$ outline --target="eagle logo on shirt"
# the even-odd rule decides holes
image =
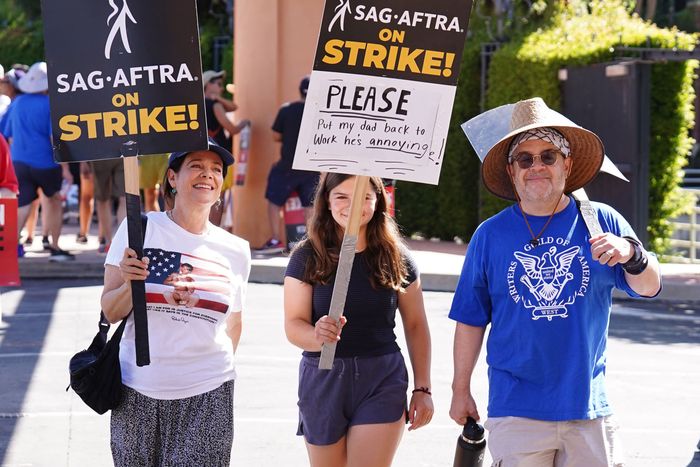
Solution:
[[[537,320],[541,318],[547,318],[549,322],[555,317],[565,318],[568,316],[567,305],[574,304],[575,296],[560,298],[565,285],[574,278],[574,274],[570,272],[572,262],[581,249],[577,246],[573,246],[561,252],[557,252],[556,246],[552,246],[540,256],[515,251],[514,255],[523,267],[525,272],[519,279],[527,288],[534,301],[523,297],[523,305],[532,311],[532,319]]]

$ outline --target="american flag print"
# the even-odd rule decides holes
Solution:
[[[149,258],[149,276],[146,280],[146,282],[159,284],[163,284],[170,275],[180,269],[181,254],[176,252],[172,252],[160,249],[148,248],[144,250],[144,255]]]
[[[149,260],[149,275],[146,280],[147,286],[146,302],[157,304],[167,304],[180,307],[197,308],[220,313],[225,313],[228,309],[228,298],[231,292],[231,273],[228,265],[218,261],[178,252],[154,248],[146,248],[143,253]]]

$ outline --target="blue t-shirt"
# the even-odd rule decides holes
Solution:
[[[13,162],[20,162],[39,169],[48,169],[58,167],[53,158],[53,151],[51,141],[51,122],[49,108],[49,97],[45,94],[22,94],[13,101],[5,129],[5,136],[12,139],[11,146],[11,155]]]
[[[517,204],[509,207],[480,225],[470,243],[449,316],[455,320],[469,325],[483,327],[491,323],[487,341],[487,361],[489,368],[489,394],[488,415],[492,417],[514,416],[553,421],[591,419],[611,414],[605,387],[607,333],[612,302],[612,291],[615,287],[624,290],[631,296],[639,296],[628,286],[621,266],[605,266],[592,259],[588,230],[572,198],[564,210],[554,215],[535,248],[529,243],[532,238]],[[633,230],[623,217],[610,207],[599,203],[592,203],[604,231],[620,236],[635,236]],[[527,216],[533,232],[540,232],[550,216]]]
[[[0,118],[0,134],[1,134],[7,139],[8,137],[6,133],[7,133],[8,122],[9,120],[9,115],[15,101],[13,99],[5,111]]]

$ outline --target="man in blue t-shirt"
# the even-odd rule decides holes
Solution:
[[[309,82],[309,77],[304,77],[301,82],[299,88],[301,100],[290,103],[285,103],[279,110],[272,127],[274,140],[281,143],[281,159],[274,164],[269,174],[265,196],[268,201],[268,215],[272,237],[261,247],[260,251],[271,253],[282,252],[285,248],[280,239],[280,212],[288,197],[295,191],[298,195],[302,205],[305,209],[305,216],[308,218],[319,176],[319,172],[296,170],[292,169],[293,161],[300,129]]]
[[[577,465],[596,466],[618,465],[619,447],[615,449],[615,424],[605,390],[606,348],[613,287],[624,290],[631,296],[654,297],[661,289],[659,266],[655,256],[645,251],[627,221],[612,208],[600,203],[591,203],[603,233],[591,235],[575,199],[569,194],[587,184],[598,173],[604,158],[604,149],[599,137],[548,108],[539,97],[514,104],[509,133],[492,146],[483,159],[482,173],[485,186],[497,196],[517,202],[481,224],[471,240],[449,316],[457,322],[455,331],[453,393],[450,416],[461,425],[470,417],[479,420],[479,413],[471,391],[471,380],[487,325],[491,325],[486,345],[489,380],[488,418],[485,425],[489,432],[489,446],[495,465],[540,467],[570,464],[575,458]]]
[[[45,222],[51,240],[48,248],[50,252],[50,261],[60,261],[75,260],[73,255],[59,248],[58,243],[62,227],[63,214],[61,190],[63,185],[71,186],[73,179],[67,163],[59,164],[54,163],[51,130],[46,62],[37,62],[18,80],[18,87],[24,93],[14,100],[8,118],[5,135],[9,140],[12,160],[19,183],[18,212],[18,227],[21,231],[27,219],[32,203],[38,196],[38,189],[42,190],[41,204],[43,213],[42,218]]]

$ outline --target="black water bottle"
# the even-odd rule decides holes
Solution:
[[[468,416],[467,422],[464,426],[462,433],[458,439],[453,467],[482,467],[485,452],[486,444],[484,428],[472,418]]]

